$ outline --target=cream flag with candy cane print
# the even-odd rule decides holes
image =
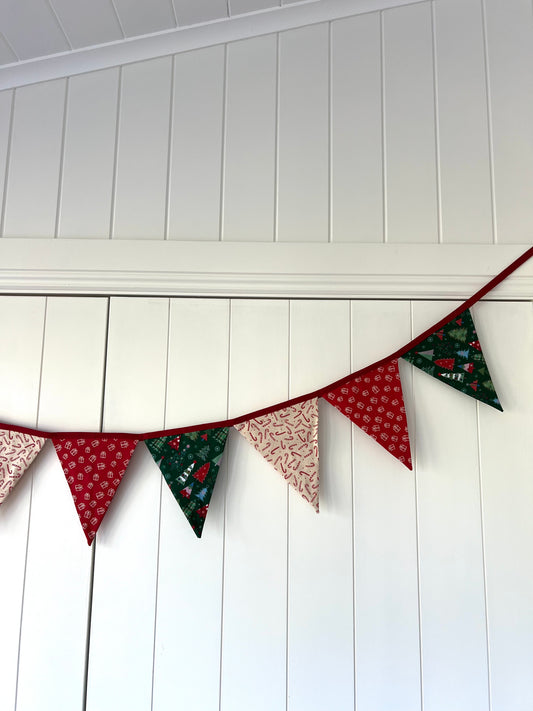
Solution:
[[[318,512],[319,508],[319,464],[318,441],[318,399],[314,398],[302,403],[284,408],[235,425],[235,427],[255,448]]]
[[[0,430],[0,504],[4,502],[7,497],[32,462],[41,450],[47,439],[9,430]]]

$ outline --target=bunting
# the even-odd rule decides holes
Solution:
[[[138,440],[104,436],[99,438],[78,438],[74,439],[64,438],[53,439],[53,443],[68,483],[79,518],[89,546],[94,539],[97,531],[126,470]]]
[[[402,356],[404,359],[433,377],[470,396],[499,410],[503,411],[492,381],[481,347],[470,311],[466,309]]]
[[[318,419],[318,398],[313,398],[304,402],[266,414],[235,425],[235,427],[255,448],[318,512],[319,508],[319,486]]]
[[[39,453],[47,439],[9,430],[0,430],[0,504],[4,502],[26,470]]]
[[[144,440],[153,458],[158,465],[166,481],[197,537],[201,537],[209,506],[224,451],[229,428],[223,427],[181,434],[177,436],[169,436]]]
[[[412,470],[412,462],[406,415],[397,358],[395,358],[387,363],[365,373],[326,393],[325,399],[408,468]]]
[[[197,537],[201,537],[230,427],[234,428],[319,512],[318,398],[322,397],[411,470],[412,464],[406,414],[398,364],[400,357],[444,383],[500,411],[502,407],[496,393],[469,308],[478,301],[533,255],[532,246],[462,305],[402,348],[372,365],[318,390],[262,410],[217,423],[207,423],[194,430],[187,427],[142,434],[120,433],[55,433],[0,423],[0,504],[4,501],[31,463],[40,452],[47,438],[52,440],[67,481],[87,542],[91,544],[121,481],[139,440],[144,440],[151,454]]]

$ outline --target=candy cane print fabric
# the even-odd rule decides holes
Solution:
[[[254,447],[318,512],[319,508],[319,463],[318,440],[318,398],[313,398],[308,401],[257,417],[234,426]]]
[[[82,527],[90,546],[125,472],[138,441],[137,439],[123,439],[111,437],[96,437],[92,438],[60,438],[52,440],[67,480]]]
[[[8,430],[0,430],[0,504],[4,502],[29,466],[42,449],[47,439]]]
[[[378,367],[328,392],[324,398],[407,467],[412,470],[412,462],[405,409],[398,365],[398,359],[394,359],[386,364]]]

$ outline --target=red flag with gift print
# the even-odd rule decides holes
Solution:
[[[324,397],[329,402],[407,467],[412,470],[412,463],[406,416],[397,358],[386,364],[378,367],[328,392]]]
[[[234,426],[284,477],[318,513],[319,507],[319,483],[318,424],[318,402],[316,397],[302,403],[272,412]]]
[[[125,439],[101,436],[103,437],[58,438],[53,440],[54,445],[70,489],[82,527],[90,546],[125,472],[138,441],[137,439]]]

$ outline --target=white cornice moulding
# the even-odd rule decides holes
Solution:
[[[23,239],[2,238],[0,242],[0,294],[40,294],[223,297],[398,299],[467,299],[527,249],[527,245],[407,245],[264,243],[189,242],[140,240]],[[490,293],[487,298],[533,300],[533,258]]]
[[[172,29],[144,36],[129,38],[110,43],[22,61],[0,67],[0,90],[46,81],[179,53],[201,48],[297,28],[405,5],[411,5],[430,0],[305,0],[299,3],[214,21],[193,26]]]

